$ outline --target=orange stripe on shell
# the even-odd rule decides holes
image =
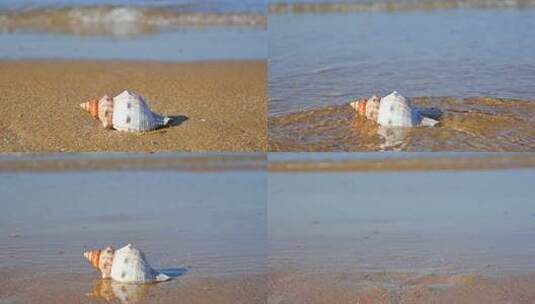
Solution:
[[[92,117],[98,119],[98,112],[99,104],[98,100],[92,100],[90,101],[89,102],[89,107],[88,111]]]
[[[93,250],[95,251],[91,251],[91,263],[95,268],[100,270],[99,267],[99,262],[100,258],[101,250]]]
[[[359,115],[365,116],[366,114],[366,108],[367,100],[364,99],[360,99],[358,103],[358,111]]]

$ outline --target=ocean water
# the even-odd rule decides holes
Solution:
[[[533,100],[535,77],[535,35],[535,9],[529,8],[489,9],[461,8],[449,9],[394,11],[376,11],[345,13],[270,14],[268,18],[269,38],[269,115],[279,115],[348,102],[352,98],[370,96],[374,94],[384,95],[396,90],[405,96],[451,96],[456,97],[487,96]]]
[[[49,33],[42,34],[28,33],[0,34],[0,59],[6,60],[19,59],[91,59],[114,60],[186,61],[219,60],[261,60],[267,58],[267,48],[265,44],[265,32],[254,30],[238,30],[213,28],[206,30],[197,29],[172,32],[165,32],[134,38],[117,38],[102,36],[77,36]]]
[[[3,1],[0,5],[0,59],[107,59],[130,60],[194,61],[207,60],[255,60],[267,58],[265,7],[264,1],[106,1],[102,0],[88,1],[84,0],[78,1],[48,0],[46,1]]]
[[[286,267],[302,271],[344,273],[391,272],[502,275],[506,273],[530,273],[534,267],[535,247],[533,243],[535,236],[535,207],[533,200],[531,181],[535,178],[535,169],[497,171],[447,171],[344,173],[284,173],[270,174],[268,180],[268,236],[270,265],[277,268]]]
[[[65,7],[98,6],[106,5],[121,6],[152,7],[168,7],[188,11],[213,12],[264,12],[266,8],[266,0],[245,0],[241,1],[229,0],[3,0],[0,4],[0,9],[5,10],[16,10],[42,8]]]

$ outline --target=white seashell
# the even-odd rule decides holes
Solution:
[[[375,95],[374,94],[371,98],[366,101],[365,114],[366,117],[374,121],[377,121],[378,114],[379,112],[380,102],[381,98]]]
[[[358,114],[367,118],[373,121],[377,121],[377,118],[379,110],[380,100],[381,100],[379,96],[374,95],[369,99],[368,100],[364,99],[359,99],[361,100],[351,102],[350,104]]]
[[[148,264],[143,253],[138,249],[134,248],[130,243],[128,245],[116,251],[110,246],[102,250],[92,250],[84,252],[84,256],[94,267],[100,271],[104,279],[109,278],[122,283],[145,283],[165,281],[170,280],[171,277],[156,271]]]
[[[430,118],[425,118],[417,109],[413,107],[410,99],[403,96],[396,92],[393,93],[381,99],[377,118],[377,122],[384,127],[404,127],[427,126],[433,126],[439,122]]]
[[[102,123],[104,128],[112,129],[113,125],[113,114],[114,106],[113,99],[107,95],[105,95],[99,100],[98,107],[98,118]]]
[[[115,253],[111,269],[111,278],[117,282],[128,283],[147,283],[165,281],[172,279],[170,277],[153,269],[146,260],[143,252],[135,248],[130,243],[128,245],[115,251]]]
[[[109,246],[102,250],[92,250],[84,252],[84,256],[91,264],[94,267],[100,271],[103,279],[110,278],[112,262],[113,262],[114,252],[113,247]]]
[[[124,90],[123,92],[114,98],[113,113],[113,128],[120,131],[127,131],[136,132],[153,130],[169,123],[170,118],[158,114],[151,111],[146,104],[142,97]]]

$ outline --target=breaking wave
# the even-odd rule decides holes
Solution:
[[[347,3],[349,2],[340,3],[276,3],[269,6],[269,13],[318,13],[341,12],[359,12],[382,11],[405,11],[428,10],[442,9],[463,8],[514,8],[535,7],[535,0],[451,0],[447,1],[443,0],[418,0],[414,1],[389,1],[375,2],[371,1],[367,3]]]
[[[174,9],[139,7],[78,7],[76,8],[51,8],[11,11],[0,11],[0,31],[7,32],[25,31],[38,32],[51,32],[84,35],[126,35],[147,34],[175,27],[247,27],[266,28],[266,16],[250,13],[209,13],[181,12]]]

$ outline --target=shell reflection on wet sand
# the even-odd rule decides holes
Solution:
[[[417,107],[433,107],[443,111],[443,116],[438,127],[430,128],[391,128],[387,130],[380,128],[374,123],[356,115],[352,107],[347,104],[288,114],[269,118],[269,151],[381,151],[386,150],[425,151],[532,151],[535,147],[535,102],[529,101],[479,97],[479,98],[460,99],[449,97],[421,97],[412,99]]]

